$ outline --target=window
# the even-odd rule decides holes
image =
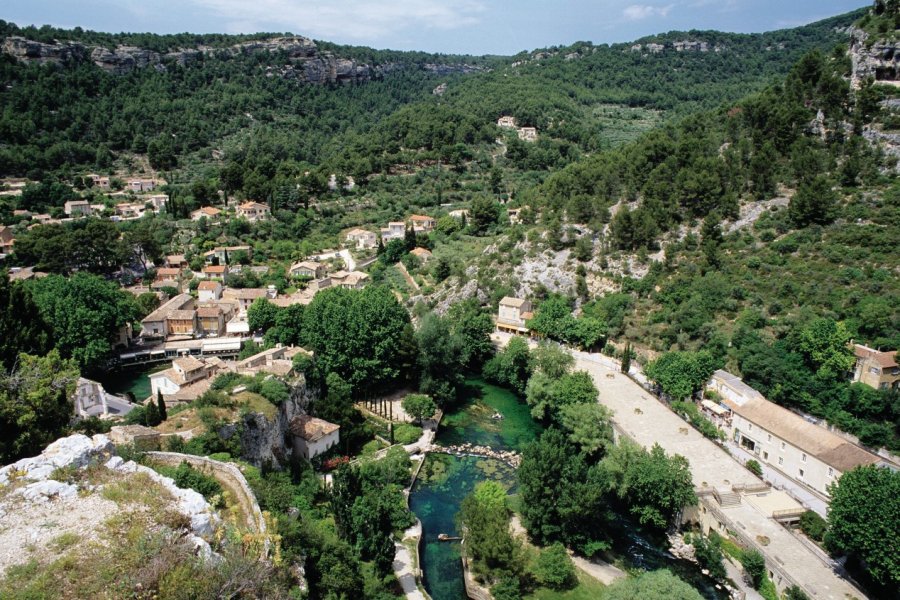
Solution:
[[[764,451],[763,454],[763,458],[768,461],[768,456],[769,456],[767,451]]]
[[[803,469],[799,469],[799,478],[803,478],[805,473]]]
[[[779,457],[778,459],[778,463],[779,465],[783,465],[783,457]]]
[[[807,459],[807,455],[804,453],[802,453],[801,458],[802,462],[804,462],[805,463]]]
[[[786,443],[785,442],[781,442],[781,450],[785,450],[786,447]]]

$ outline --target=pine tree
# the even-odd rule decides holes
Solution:
[[[167,421],[167,411],[166,406],[161,390],[158,390],[156,399],[159,417],[160,417],[160,421]]]

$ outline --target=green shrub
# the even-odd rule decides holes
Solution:
[[[766,579],[766,569],[765,560],[762,554],[754,549],[749,550],[745,550],[741,558],[741,562],[749,578],[751,583],[755,589],[760,590],[763,583]]]
[[[414,443],[422,434],[422,428],[409,424],[404,423],[404,424],[395,425],[394,432],[394,442],[403,445]]]
[[[745,464],[746,468],[759,477],[762,477],[762,468],[759,462],[753,459],[750,460]]]
[[[185,461],[175,468],[169,467],[158,467],[157,470],[164,475],[171,477],[179,488],[191,489],[201,494],[209,501],[222,494],[222,488],[218,481],[212,476],[204,473],[193,467]]]
[[[555,590],[570,589],[577,583],[575,568],[564,546],[558,542],[541,551],[534,568],[535,579],[542,585]]]
[[[799,525],[801,529],[809,538],[819,542],[824,540],[827,527],[827,521],[814,511],[806,511],[800,518]]]

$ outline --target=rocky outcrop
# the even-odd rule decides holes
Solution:
[[[721,52],[727,49],[725,46],[717,45],[710,45],[707,41],[693,40],[678,40],[672,42],[658,43],[635,44],[629,47],[631,52],[646,52],[652,54],[659,54],[666,50],[672,50],[678,52]]]
[[[22,62],[44,64],[58,64],[86,60],[89,53],[83,45],[69,42],[48,44],[14,36],[5,39],[2,46],[3,52],[12,56]]]
[[[25,63],[50,64],[62,65],[89,61],[110,74],[122,75],[137,69],[154,68],[164,72],[169,66],[190,67],[207,56],[225,59],[238,56],[262,53],[285,59],[283,64],[266,66],[264,71],[267,77],[280,77],[310,84],[347,84],[362,83],[379,79],[398,70],[414,68],[441,75],[474,73],[484,70],[483,67],[461,63],[449,64],[428,63],[417,65],[390,63],[374,66],[351,59],[338,57],[329,52],[320,51],[313,40],[300,36],[292,36],[250,41],[223,48],[200,46],[196,48],[184,48],[163,54],[135,46],[119,46],[114,49],[71,42],[42,43],[15,36],[3,40],[2,51]]]
[[[852,65],[851,82],[854,88],[858,88],[861,82],[869,77],[880,82],[900,82],[900,41],[871,40],[869,36],[865,31],[858,29],[852,29],[851,36],[850,54]]]
[[[240,435],[243,459],[256,466],[270,465],[275,468],[287,467],[292,451],[292,437],[290,433],[290,421],[295,417],[306,413],[313,396],[302,377],[299,381],[293,384],[290,398],[281,404],[272,420],[259,413],[250,413],[245,415],[238,425],[228,425],[219,434],[227,438],[233,435]]]

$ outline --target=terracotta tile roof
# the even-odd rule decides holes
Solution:
[[[500,301],[500,305],[521,308],[528,300],[518,298],[510,297],[505,297]]]
[[[309,415],[299,415],[290,420],[290,429],[293,435],[300,437],[307,441],[314,442],[340,429],[340,426]]]
[[[167,315],[167,319],[174,320],[193,320],[195,315],[195,310],[174,310]]]
[[[198,290],[211,291],[215,290],[220,287],[219,283],[215,281],[201,281],[198,286]]]
[[[198,317],[203,318],[216,318],[222,315],[222,309],[217,306],[203,306],[197,309],[197,313]]]
[[[872,359],[882,368],[893,368],[898,366],[896,360],[896,351],[883,352],[860,344],[854,344],[854,353],[858,359]]]

